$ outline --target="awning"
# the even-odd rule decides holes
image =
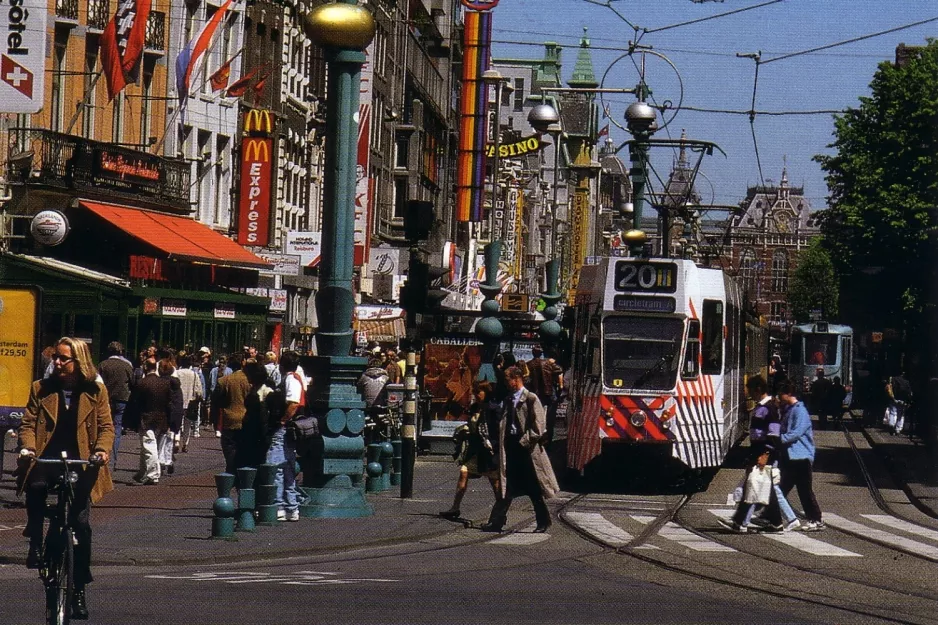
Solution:
[[[235,242],[201,223],[191,219],[142,209],[85,201],[80,201],[80,205],[135,238],[164,253],[170,259],[198,262],[221,266],[263,269],[272,267],[270,263],[254,254]]]
[[[367,340],[379,342],[397,342],[399,338],[406,337],[406,329],[404,319],[398,318],[397,319],[375,320],[354,320],[353,328],[356,332],[365,333]]]

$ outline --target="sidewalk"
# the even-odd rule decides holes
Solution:
[[[894,436],[885,429],[872,425],[862,425],[862,432],[888,469],[893,479],[903,490],[913,504],[927,515],[938,518],[938,487],[934,462],[929,457],[928,450],[923,440],[907,434]]]
[[[124,438],[115,488],[93,511],[94,565],[182,565],[209,564],[338,552],[360,547],[423,540],[450,533],[463,525],[439,518],[438,512],[450,507],[459,473],[449,457],[419,458],[415,470],[414,499],[400,499],[398,487],[366,497],[374,509],[374,516],[350,519],[302,519],[298,522],[283,522],[271,527],[258,526],[254,533],[236,532],[233,540],[211,539],[212,505],[216,496],[214,476],[224,465],[217,439],[210,434],[192,442],[189,454],[178,454],[176,474],[162,478],[157,486],[129,486],[133,454],[138,446],[136,435]],[[13,491],[13,480],[5,474],[0,486],[0,563],[25,564],[26,541],[21,535],[26,513]],[[488,480],[472,480],[462,507],[463,517],[480,523],[486,521],[493,499]],[[533,513],[519,501],[512,510],[512,520],[518,524]],[[481,538],[473,532],[466,540]]]

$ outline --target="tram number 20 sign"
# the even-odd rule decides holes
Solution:
[[[677,272],[677,267],[675,263],[656,263],[636,261],[617,261],[615,267],[615,290],[625,292],[666,293],[672,293],[676,292]]]

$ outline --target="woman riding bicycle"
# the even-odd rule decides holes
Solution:
[[[34,382],[19,432],[19,440],[21,464],[18,477],[18,493],[26,492],[27,524],[23,534],[30,539],[27,567],[38,568],[42,539],[46,500],[50,485],[62,470],[51,465],[31,463],[32,458],[61,458],[64,451],[70,459],[91,459],[99,466],[83,467],[74,488],[75,496],[71,506],[72,523],[76,536],[72,618],[88,619],[84,588],[92,579],[90,570],[91,548],[90,503],[96,502],[113,488],[108,462],[108,453],[113,447],[114,431],[107,392],[102,382],[97,381],[97,375],[87,344],[79,339],[64,337],[56,344],[53,375],[47,379]]]

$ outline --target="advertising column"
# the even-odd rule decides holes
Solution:
[[[8,428],[18,426],[22,418],[28,399],[32,382],[37,376],[38,325],[37,320],[40,307],[40,298],[38,290],[27,288],[0,288],[0,440]]]

